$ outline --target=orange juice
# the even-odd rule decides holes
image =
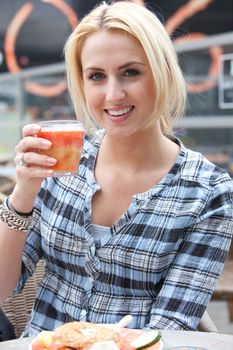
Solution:
[[[62,176],[73,175],[77,173],[83,144],[84,132],[82,124],[80,122],[71,120],[54,120],[48,121],[40,122],[41,130],[38,132],[37,137],[43,138],[48,140],[52,142],[52,146],[47,150],[40,151],[41,154],[45,154],[54,158],[58,161],[52,168],[55,172],[54,176]]]

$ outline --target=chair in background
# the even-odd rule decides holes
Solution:
[[[199,323],[197,330],[201,332],[218,332],[218,330],[216,326],[213,321],[209,315],[207,311],[205,311]]]
[[[233,242],[232,240],[231,245],[225,265],[222,273],[219,280],[218,281],[213,295],[212,300],[222,300],[227,302],[228,306],[229,318],[230,322],[233,322]]]
[[[27,322],[29,318],[31,310],[33,306],[35,300],[35,296],[38,284],[41,280],[44,273],[44,261],[40,260],[38,264],[35,272],[31,278],[27,282],[23,290],[20,294],[13,296],[8,297],[1,306],[6,315],[12,324],[14,328],[17,339],[21,334],[24,329]]]

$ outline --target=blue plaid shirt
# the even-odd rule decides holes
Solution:
[[[111,228],[110,238],[101,246],[95,244],[92,230],[91,203],[94,193],[100,189],[94,177],[94,167],[100,141],[91,142],[86,137],[78,177],[46,178],[35,202],[34,215],[34,225],[28,235],[23,255],[22,274],[17,287],[17,292],[21,289],[27,279],[33,272],[39,259],[44,258],[46,272],[38,291],[36,301],[25,334],[35,334],[43,329],[51,330],[64,323],[76,320],[85,320],[97,323],[114,323],[127,314],[133,315],[132,328],[184,329],[195,330],[210,299],[223,266],[232,236],[233,224],[233,188],[232,181],[228,174],[208,161],[200,154],[187,149],[177,140],[180,145],[180,152],[174,165],[168,174],[157,184],[146,192],[135,194],[127,211]]]

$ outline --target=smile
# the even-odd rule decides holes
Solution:
[[[121,116],[127,113],[128,113],[133,110],[134,107],[132,106],[128,106],[130,107],[126,107],[122,109],[116,110],[104,110],[110,115],[116,117]]]

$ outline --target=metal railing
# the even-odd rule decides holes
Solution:
[[[14,147],[20,137],[21,129],[23,124],[41,119],[64,118],[72,118],[74,114],[72,106],[66,86],[65,73],[65,66],[63,62],[58,64],[28,69],[23,70],[16,74],[5,73],[0,75],[0,157],[10,156],[13,153]],[[213,63],[212,50],[217,47],[219,51],[218,62],[218,66],[221,61],[221,57],[225,54],[233,53],[233,32],[230,32],[200,39],[196,41],[187,41],[174,43],[180,59],[182,68],[186,77],[187,84],[191,84],[195,87],[200,86],[201,81],[204,87],[207,82],[214,87],[202,91],[190,90],[188,94],[188,106],[186,116],[178,122],[177,127],[190,130],[203,129],[207,129],[216,132],[216,128],[227,129],[232,129],[233,134],[233,108],[221,108],[218,98],[219,94],[220,84],[224,78],[224,71],[218,67],[218,76],[209,74],[209,67]]]

